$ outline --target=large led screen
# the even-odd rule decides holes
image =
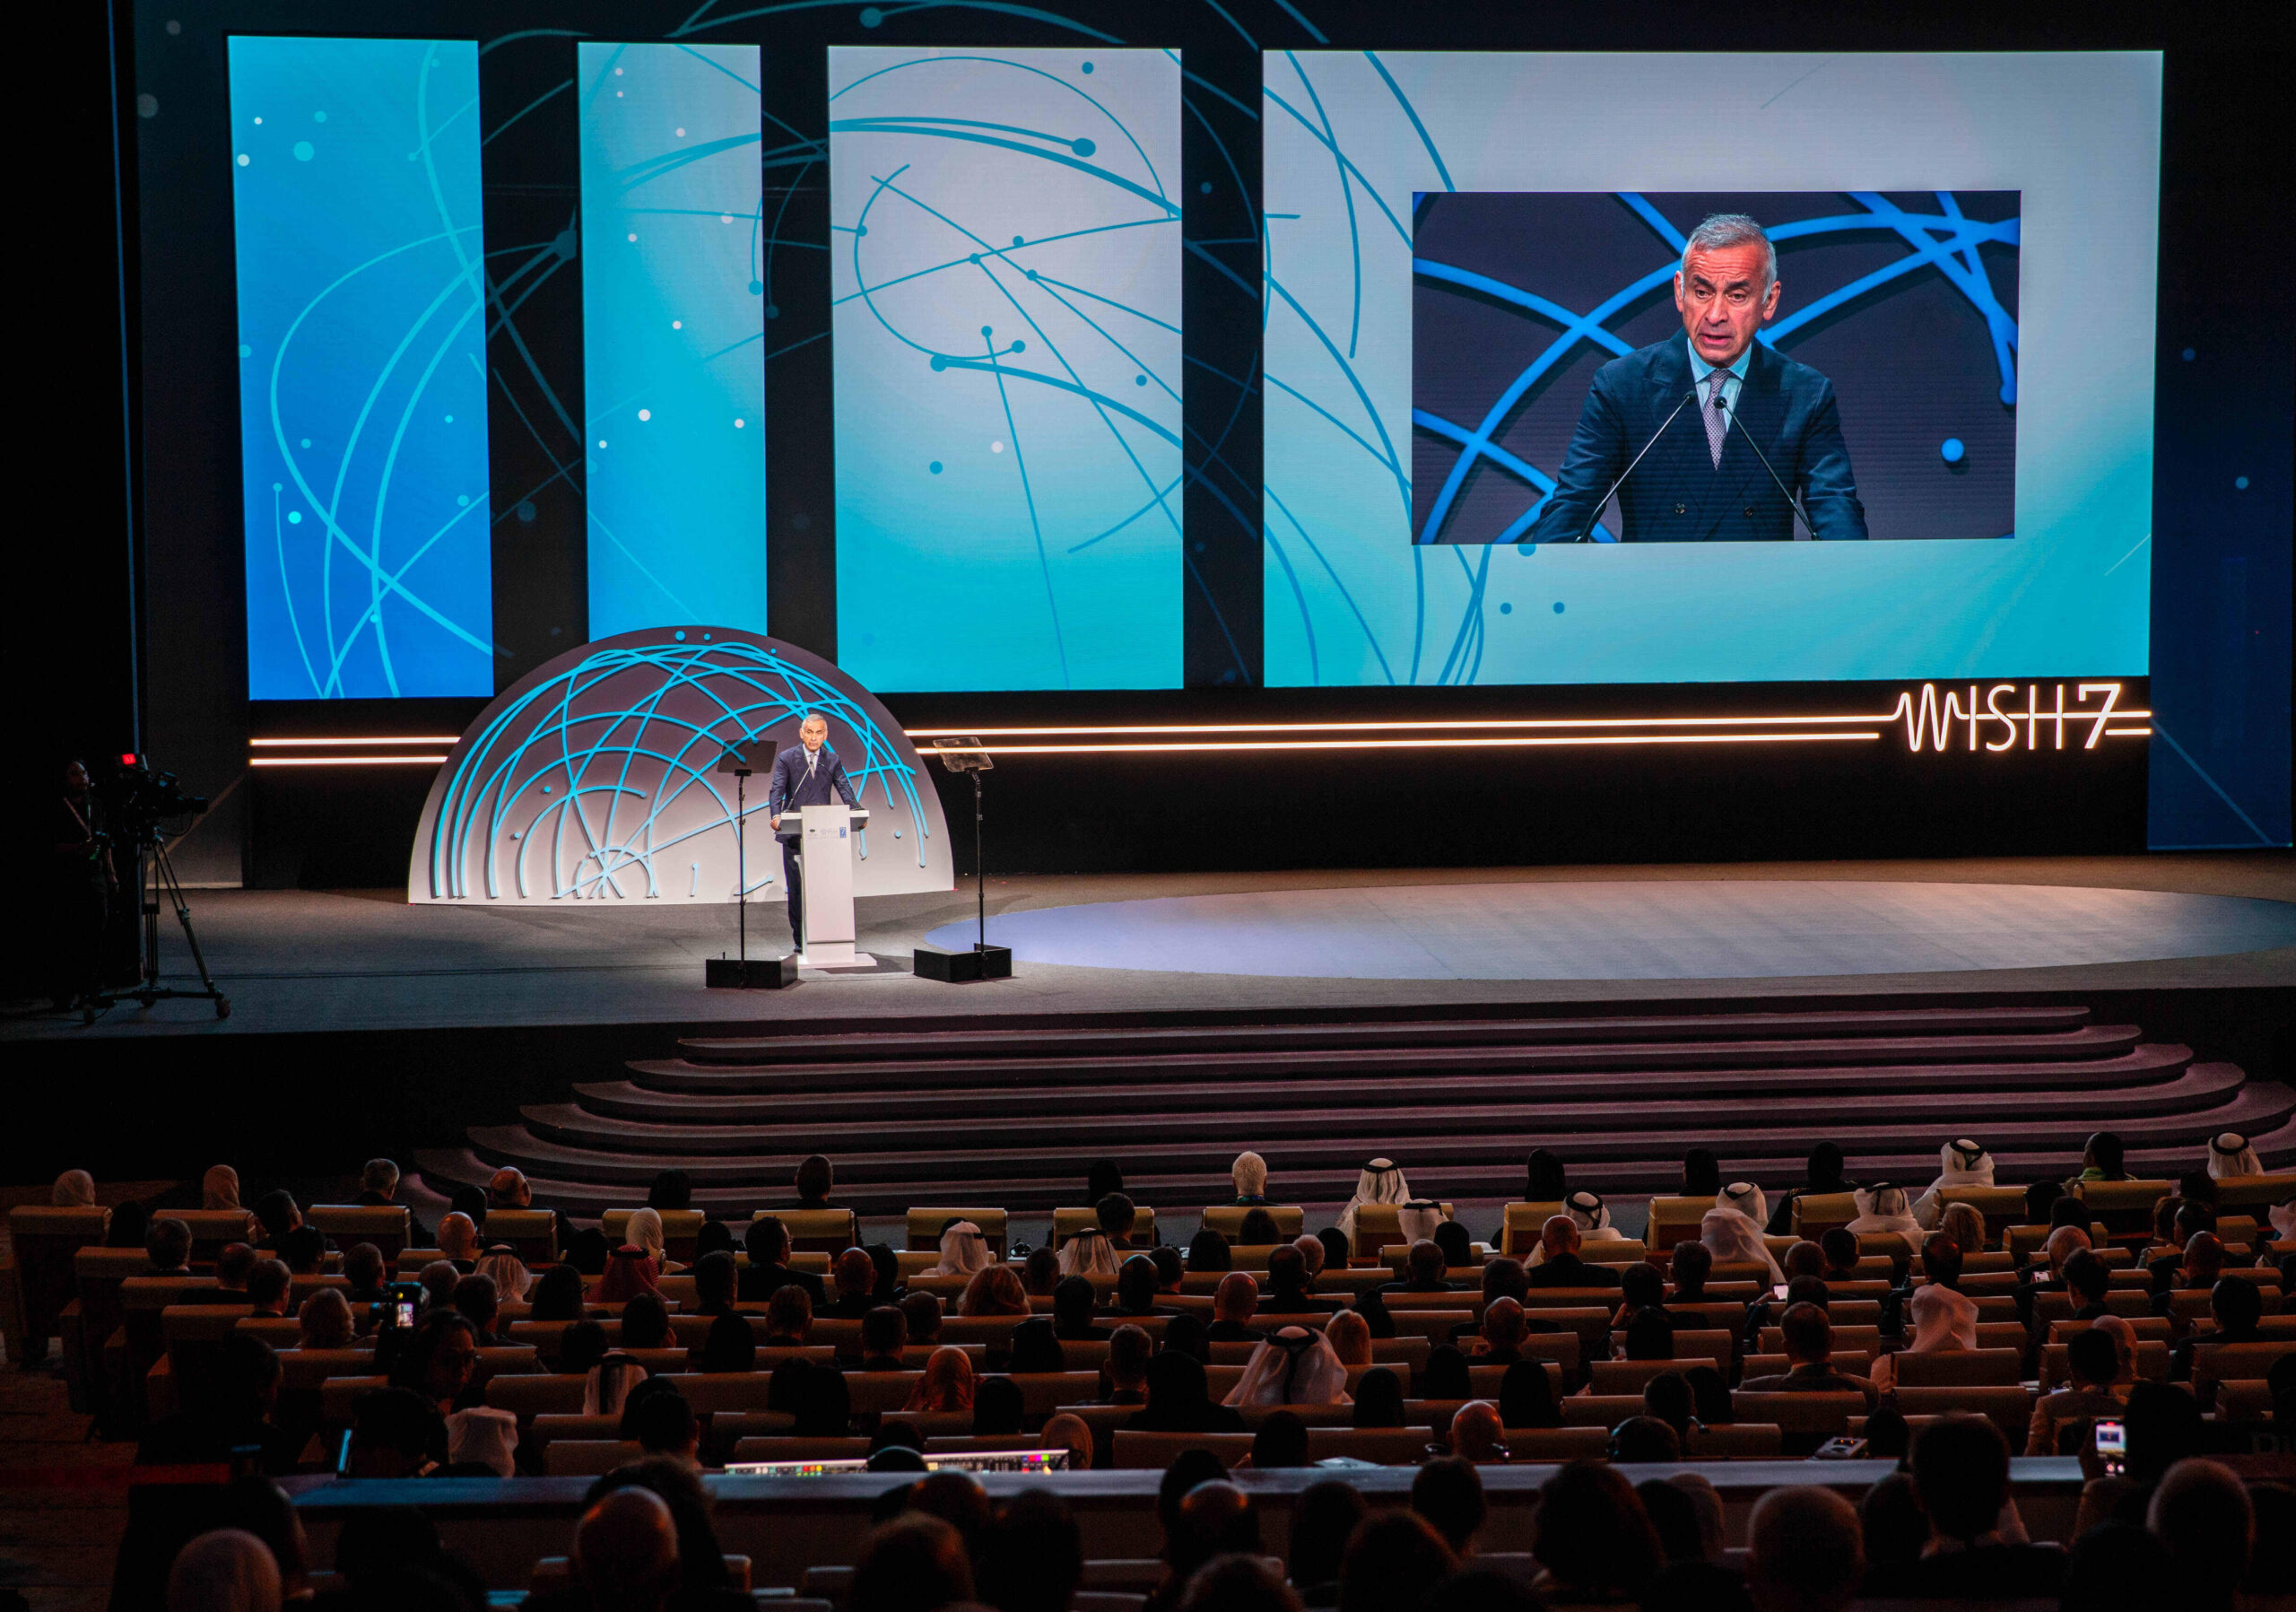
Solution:
[[[839,663],[866,686],[888,691],[1178,687],[1182,673],[1179,62],[1163,50],[836,48],[830,51],[831,170]]]
[[[239,37],[229,40],[249,697],[259,700],[491,694],[493,669],[477,50],[472,41]]]
[[[589,627],[593,639],[669,623],[706,621],[761,633],[768,628],[764,359],[765,301],[759,271],[768,227],[761,194],[760,48],[752,46],[578,43]]]
[[[2146,669],[2161,63],[2157,54],[1758,56],[1272,53],[1263,60],[1267,258],[1265,649],[1270,684],[1617,683],[2141,675]],[[1705,240],[1744,269],[1679,276]]]

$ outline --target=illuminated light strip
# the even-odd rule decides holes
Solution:
[[[335,746],[342,745],[452,745],[459,742],[460,735],[431,735],[424,736],[274,738],[251,738],[249,746],[257,748]]]
[[[1616,718],[1358,722],[983,728],[903,730],[913,740],[945,737],[1042,737],[1086,736],[1410,731],[1478,729],[1535,729],[1710,726],[1737,727],[1892,722],[1902,719],[1903,708],[1892,712],[1819,715]],[[2150,710],[2115,710],[2115,718],[2150,719]],[[2078,715],[2092,720],[2096,713],[2068,710],[2067,719]]]
[[[437,765],[448,760],[445,754],[401,754],[295,757],[252,757],[249,765],[256,767],[296,767],[417,764]]]
[[[1166,753],[1487,747],[1520,747],[1802,743],[1880,740],[1880,732],[1832,733],[1526,736],[1509,736],[1413,739],[1208,741],[1196,742],[980,746],[988,754],[1162,754]]]
[[[2149,727],[2128,728],[2107,728],[2103,736],[2109,737],[2137,736],[2150,736],[2153,730]],[[2134,715],[2141,713],[2126,713]]]

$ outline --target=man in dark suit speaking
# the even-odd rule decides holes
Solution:
[[[1587,535],[1614,484],[1619,496],[1623,541],[1781,541],[1795,536],[1797,517],[1810,536],[1828,540],[1867,538],[1831,381],[1756,341],[1757,330],[1776,313],[1780,292],[1774,249],[1758,222],[1742,213],[1709,216],[1689,238],[1673,287],[1684,330],[1605,364],[1597,371],[1555,487],[1526,538],[1533,543],[1578,541]]]
[[[782,843],[792,940],[801,952],[804,946],[803,919],[802,820],[796,815],[804,806],[831,805],[833,798],[849,807],[857,805],[857,797],[835,752],[826,745],[827,724],[818,713],[808,713],[800,723],[798,745],[779,750],[774,763],[768,801],[769,824]]]

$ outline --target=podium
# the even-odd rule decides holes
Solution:
[[[804,807],[798,812],[805,947],[796,958],[801,967],[821,969],[872,969],[877,964],[874,955],[855,952],[854,863],[859,832],[867,826],[869,812],[835,804]]]

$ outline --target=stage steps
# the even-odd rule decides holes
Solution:
[[[537,1198],[580,1214],[638,1202],[653,1174],[674,1164],[692,1177],[698,1204],[731,1213],[788,1203],[796,1162],[817,1151],[836,1160],[841,1202],[871,1215],[935,1201],[996,1205],[1028,1213],[1080,1200],[1088,1163],[1113,1157],[1141,1200],[1182,1213],[1229,1196],[1228,1164],[1247,1146],[1267,1158],[1277,1198],[1336,1209],[1366,1155],[1395,1156],[1421,1194],[1473,1200],[1518,1196],[1526,1152],[1544,1146],[1566,1161],[1573,1181],[1620,1194],[1671,1189],[1686,1147],[1714,1147],[1729,1175],[1786,1186],[1817,1141],[1840,1144],[1855,1177],[1926,1185],[1944,1139],[1973,1132],[1993,1150],[2007,1181],[2070,1174],[2085,1136],[2101,1128],[2122,1134],[2135,1168],[2171,1174],[2197,1166],[2214,1131],[2244,1130],[2275,1164],[2296,1155],[2296,1093],[2120,1025],[2092,1024],[2084,1007],[2057,1006],[1503,1018],[1492,1016],[1221,1025],[1160,1021],[1066,1029],[1056,1024],[683,1040],[675,1058],[631,1061],[619,1077],[574,1081],[567,1102],[527,1105],[517,1124],[472,1128],[466,1147],[422,1155],[424,1178],[442,1192],[515,1163],[534,1181]]]

